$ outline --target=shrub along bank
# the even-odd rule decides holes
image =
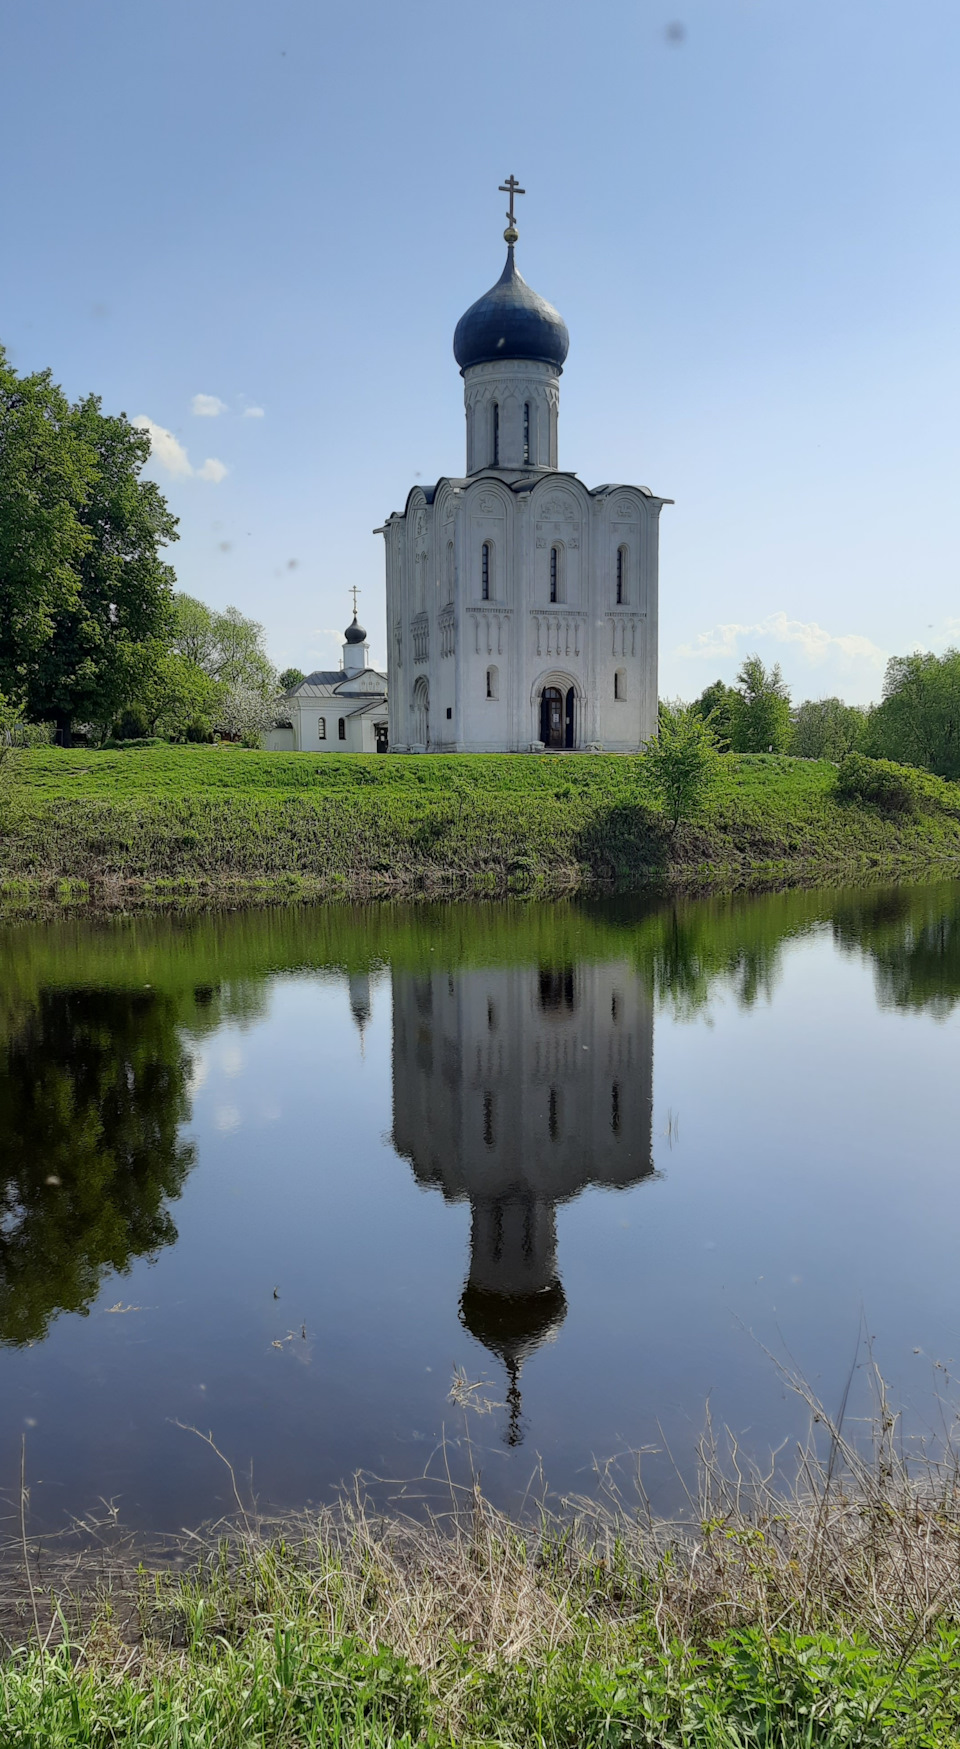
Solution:
[[[46,893],[111,902],[195,895],[230,900],[350,893],[489,892],[644,886],[649,883],[733,886],[960,867],[960,788],[910,776],[897,785],[862,758],[845,785],[831,764],[776,756],[723,756],[718,783],[695,817],[673,826],[654,791],[649,764],[642,756],[454,756],[406,758],[264,753],[235,747],[150,747],[100,752],[29,749],[6,763],[0,800],[0,881],[7,900]]]

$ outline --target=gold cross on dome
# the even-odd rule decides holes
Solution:
[[[357,586],[352,586],[349,591],[353,597],[353,607],[354,617],[356,620],[357,614],[357,595],[361,592]]]
[[[516,194],[525,194],[525,190],[520,186],[512,172],[503,185],[499,185],[499,191],[509,193],[509,210],[507,215],[509,224],[512,228],[515,224],[514,199]]]

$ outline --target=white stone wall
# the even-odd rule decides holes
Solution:
[[[393,517],[385,528],[390,685],[390,738],[393,751],[526,751],[540,738],[540,699],[545,684],[574,692],[574,747],[598,745],[613,751],[635,751],[655,732],[657,708],[658,523],[662,500],[630,486],[590,492],[571,475],[502,469],[461,481],[441,481],[431,505],[420,487],[411,492],[404,515]],[[551,601],[551,548],[557,552],[557,601]],[[489,599],[483,599],[483,544],[488,546]],[[618,551],[622,548],[623,602],[617,601]]]
[[[376,722],[388,721],[386,704],[372,712],[358,712],[354,701],[338,700],[335,695],[323,701],[315,698],[300,699],[295,696],[288,700],[291,729],[273,729],[263,737],[266,750],[288,751],[293,750],[321,753],[355,752],[376,753]],[[340,739],[339,728],[341,718],[344,725],[344,738]],[[321,722],[326,732],[321,736]]]
[[[472,366],[463,372],[467,438],[467,474],[489,468],[557,467],[559,375],[551,365],[528,361],[505,361]]]

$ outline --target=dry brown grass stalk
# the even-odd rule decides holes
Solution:
[[[707,1424],[700,1444],[698,1478],[683,1522],[657,1519],[641,1489],[626,1502],[606,1473],[595,1496],[547,1503],[542,1497],[519,1518],[507,1517],[484,1496],[477,1480],[458,1487],[444,1462],[442,1486],[391,1489],[357,1480],[334,1507],[295,1520],[271,1521],[238,1497],[240,1517],[158,1552],[151,1579],[138,1572],[137,1545],[114,1534],[109,1561],[100,1547],[90,1585],[82,1556],[45,1552],[47,1602],[33,1595],[38,1637],[44,1607],[91,1627],[110,1597],[118,1658],[140,1664],[181,1655],[195,1611],[202,1606],[204,1630],[233,1637],[257,1621],[302,1620],[332,1639],[392,1647],[428,1673],[452,1668],[451,1647],[471,1646],[474,1669],[521,1658],[536,1663],[564,1643],[610,1645],[620,1628],[638,1619],[655,1620],[664,1647],[676,1638],[699,1645],[738,1627],[864,1635],[902,1663],[938,1622],[960,1616],[960,1464],[949,1440],[936,1457],[908,1463],[882,1381],[874,1369],[876,1413],[869,1439],[852,1437],[796,1378],[790,1380],[812,1409],[811,1436],[799,1451],[759,1467],[746,1461],[736,1440]],[[28,1596],[10,1594],[23,1632]],[[786,1481],[781,1463],[790,1461],[794,1480]]]

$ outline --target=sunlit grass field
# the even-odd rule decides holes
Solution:
[[[587,755],[360,756],[268,753],[231,747],[145,747],[103,751],[36,749],[10,760],[0,800],[0,878],[7,896],[45,890],[76,898],[79,892],[160,898],[188,893],[241,900],[340,893],[513,892],[638,887],[657,881],[736,885],[960,866],[960,821],[944,812],[897,818],[835,796],[835,766],[778,756],[724,756],[717,788],[701,811],[673,832],[651,787],[648,762],[641,756]]]

